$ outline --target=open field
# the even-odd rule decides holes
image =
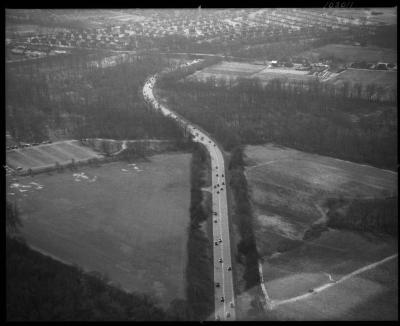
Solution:
[[[187,229],[189,221],[190,189],[190,154],[156,154],[148,160],[129,164],[121,162],[108,163],[96,168],[83,167],[74,173],[70,172],[58,173],[51,175],[43,174],[32,177],[8,178],[7,183],[7,199],[17,201],[20,209],[23,226],[22,233],[29,244],[62,260],[76,264],[87,270],[93,270],[107,274],[114,283],[118,283],[125,289],[148,293],[165,305],[175,298],[184,298],[187,236]]]
[[[322,58],[334,57],[348,63],[357,61],[376,62],[397,62],[397,54],[395,50],[391,49],[382,48],[376,47],[365,47],[341,44],[329,44],[318,48],[298,54],[300,56],[306,58],[310,60],[318,60]]]
[[[273,300],[283,300],[305,294],[311,289],[329,283],[331,278],[335,280],[362,267],[397,253],[397,239],[370,235],[361,235],[355,232],[330,229],[314,237],[304,238],[305,233],[315,223],[325,222],[327,209],[325,203],[328,198],[383,198],[397,194],[397,173],[332,158],[276,146],[270,144],[262,146],[246,146],[246,176],[249,186],[253,209],[257,220],[256,235],[257,247],[262,260],[263,277],[269,297]],[[364,296],[352,293],[354,287],[362,287],[363,281],[358,284],[353,280],[347,280],[351,286],[340,285],[345,297],[358,296],[347,308],[355,309],[351,316],[356,319],[360,317],[358,311],[354,305],[368,304],[366,300],[372,295],[380,295],[381,291],[371,292],[374,288],[369,288],[370,293]],[[301,304],[296,302],[277,308],[282,315],[281,319],[317,319],[322,317],[326,308],[319,305],[312,315],[306,310],[304,317],[296,318],[295,313],[284,315],[285,308],[290,305],[294,307]],[[327,315],[327,319],[332,318],[347,319],[342,307]],[[324,305],[336,306],[337,296],[328,294]],[[331,288],[314,296],[322,296],[335,290]],[[379,309],[374,309],[368,316],[375,314],[375,319],[379,317]],[[363,275],[357,275],[357,279],[362,279]],[[367,284],[380,281],[370,280]],[[389,276],[392,280],[397,274]]]
[[[267,82],[273,79],[280,79],[284,81],[295,80],[304,80],[302,81],[316,79],[316,77],[308,74],[308,71],[301,71],[292,69],[284,68],[266,68],[261,71],[257,73],[252,76],[254,78],[258,78],[263,82]]]
[[[81,145],[79,141],[74,140],[70,141],[61,141],[50,144],[46,144],[7,151],[6,158],[7,165],[13,168],[21,167],[25,170],[30,168],[34,171],[38,169],[53,166],[54,166],[57,161],[60,165],[71,163],[72,159],[76,161],[74,162],[85,161],[92,158],[100,158],[103,156],[88,147]]]
[[[335,285],[324,291],[314,295],[306,299],[282,305],[275,308],[278,320],[398,320],[398,259],[394,259],[374,268],[362,273],[339,284]]]
[[[308,80],[316,77],[308,75],[308,71],[300,71],[289,68],[270,68],[265,65],[236,62],[229,62],[223,61],[221,63],[208,67],[189,76],[188,79],[195,79],[203,81],[210,77],[214,77],[218,80],[219,79],[234,80],[241,77],[244,78],[259,78],[263,82],[267,82],[273,79],[281,79],[285,81],[290,80]]]

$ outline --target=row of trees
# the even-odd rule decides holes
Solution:
[[[297,149],[373,165],[377,167],[395,169],[397,161],[396,111],[394,106],[365,99],[349,98],[345,95],[331,94],[325,83],[312,82],[302,87],[284,87],[278,79],[264,87],[255,80],[242,79],[235,84],[221,84],[217,87],[213,79],[205,83],[194,81],[172,82],[161,84],[168,94],[171,105],[189,120],[199,124],[214,135],[228,151],[241,144],[257,144],[272,142]],[[378,106],[381,114],[376,114]]]
[[[234,201],[233,218],[233,222],[238,228],[240,236],[240,240],[237,247],[237,261],[245,267],[243,278],[244,280],[244,286],[239,286],[241,291],[248,291],[254,287],[258,290],[253,292],[258,294],[252,299],[251,308],[247,314],[252,320],[265,319],[264,311],[260,297],[261,292],[260,283],[260,277],[258,267],[258,260],[259,258],[254,231],[254,217],[249,196],[249,192],[244,170],[243,148],[239,146],[232,150],[232,154],[229,163],[229,168],[230,186],[232,190]]]
[[[210,160],[206,151],[202,146],[197,143],[193,143],[192,159],[191,164],[191,193],[190,216],[190,224],[188,228],[188,241],[187,248],[188,256],[186,272],[186,295],[187,301],[186,320],[198,320],[202,321],[207,320],[212,316],[214,309],[214,287],[212,243],[202,229],[200,225],[210,218],[211,214],[210,207],[205,208],[202,187],[206,186],[204,178],[206,170],[209,169]]]

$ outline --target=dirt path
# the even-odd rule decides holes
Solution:
[[[306,292],[308,293],[291,298],[283,300],[271,300],[268,295],[265,288],[265,292],[264,292],[265,284],[263,290],[265,297],[266,301],[266,308],[270,310],[280,305],[286,304],[306,299],[312,296],[329,288],[345,281],[357,275],[366,271],[374,268],[380,265],[398,257],[397,253],[379,261],[365,266],[344,276],[339,279],[335,281],[330,274],[324,272],[329,278],[330,282],[316,288],[314,288],[312,293]],[[260,263],[260,275],[262,278],[262,266]],[[263,284],[263,280],[261,279]]]

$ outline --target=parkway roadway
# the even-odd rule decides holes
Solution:
[[[224,157],[220,148],[210,136],[205,131],[191,123],[181,116],[158,102],[153,93],[154,86],[160,74],[157,74],[147,79],[143,88],[143,94],[145,99],[155,110],[159,110],[166,116],[177,121],[185,130],[193,136],[193,141],[203,144],[209,152],[211,158],[212,170],[212,184],[211,188],[212,192],[213,222],[213,251],[214,273],[214,284],[215,320],[221,320],[232,321],[236,319],[232,272],[228,214],[227,203]],[[194,60],[181,66],[186,67],[200,62],[202,60]],[[171,71],[171,68],[164,71]]]

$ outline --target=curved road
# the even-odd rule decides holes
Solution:
[[[148,79],[144,85],[143,90],[143,94],[145,99],[154,109],[159,110],[165,115],[175,120],[193,136],[193,141],[201,143],[206,147],[210,154],[212,167],[212,176],[213,240],[214,280],[215,291],[214,292],[215,302],[215,320],[236,320],[232,273],[228,215],[225,176],[224,158],[220,149],[207,133],[200,128],[192,124],[187,120],[158,102],[154,96],[153,89],[159,74],[156,74]],[[189,66],[199,62],[202,60],[194,60],[180,66],[182,67]],[[163,72],[171,71],[171,69],[167,69]]]

